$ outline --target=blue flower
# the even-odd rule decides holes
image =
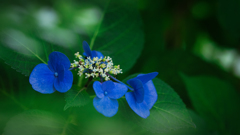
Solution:
[[[127,91],[128,89],[124,84],[116,83],[112,81],[106,81],[102,83],[98,82],[100,81],[95,81],[93,85],[93,88],[97,96],[94,98],[93,103],[93,104],[97,111],[101,113],[105,116],[107,117],[111,117],[117,113],[118,109],[118,101],[115,99],[118,99],[122,97]]]
[[[154,73],[145,74],[141,74],[134,78],[127,81],[128,84],[132,86],[134,90],[131,92],[127,92],[125,95],[127,101],[131,109],[137,114],[143,118],[147,118],[150,114],[150,110],[157,100],[157,93],[154,85],[152,81],[152,79],[156,77],[158,73],[156,72],[152,72]]]
[[[91,51],[91,50],[87,42],[85,41],[83,41],[83,47],[84,51],[83,55],[89,57],[93,58],[95,57],[102,58],[100,57],[104,58],[104,56],[101,52],[97,51]]]
[[[70,66],[70,62],[66,55],[62,54],[64,53],[56,52],[52,52],[49,56],[49,58],[48,65],[43,63],[39,64],[35,67],[30,75],[29,81],[32,86],[33,89],[39,92],[44,94],[48,94],[52,93],[56,90],[60,92],[65,92],[69,90],[71,88],[73,80],[73,76],[72,72],[68,70]]]

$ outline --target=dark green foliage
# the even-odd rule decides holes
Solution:
[[[51,134],[51,135],[55,134],[59,134],[63,135],[68,134],[72,135],[73,134],[82,134],[75,132],[78,130],[71,128],[70,127],[70,122],[69,120],[65,120],[59,116],[58,115],[43,111],[39,110],[30,110],[28,111],[27,111],[17,115],[10,119],[5,128],[4,133],[6,135],[15,135],[17,134],[24,135],[41,134]]]
[[[239,134],[239,123],[240,117],[238,115],[240,112],[240,107],[238,107],[238,106],[240,102],[239,97],[239,93],[237,93],[233,86],[227,82],[224,81],[217,78],[206,76],[190,77],[183,75],[182,76],[188,91],[188,93],[194,107],[199,114],[205,118],[211,128],[216,130],[216,129],[222,132],[222,133],[235,134]]]
[[[188,110],[188,111],[196,126],[196,128],[184,128],[177,130],[173,130],[169,132],[164,134],[165,135],[218,135],[218,133],[216,131],[212,132],[214,131],[209,131],[208,127],[206,126],[206,122],[198,115],[193,111],[192,110]],[[150,135],[152,135],[151,133]]]
[[[137,10],[136,11],[135,3],[126,0],[121,2],[119,1],[110,0],[104,9],[102,17],[91,39],[90,46],[93,50],[97,50],[102,52],[106,56],[110,56],[113,58],[113,62],[118,65],[119,63],[124,72],[128,70],[133,66],[140,54],[143,48],[144,36],[142,30],[142,21]]]
[[[69,1],[39,0],[13,0],[9,1],[2,1],[0,5],[0,81],[0,134],[6,135],[51,134],[67,135],[96,134],[170,135],[240,135],[240,109],[239,105],[240,101],[239,89],[240,75],[239,63],[240,25],[240,0],[215,0],[211,1],[203,0],[184,0],[180,1],[168,0],[73,0]],[[82,44],[83,39],[88,42],[92,50],[101,51],[104,55],[112,57],[115,65],[120,65],[124,73],[115,77],[120,80],[133,78],[138,73],[159,72],[157,78],[153,80],[158,92],[158,101],[150,111],[150,116],[146,119],[141,118],[131,110],[124,97],[118,100],[119,104],[118,113],[109,119],[97,112],[92,101],[95,95],[91,82],[86,89],[82,87],[86,84],[87,79],[80,80],[76,70],[72,70],[74,77],[73,88],[66,93],[55,92],[45,95],[34,91],[29,83],[28,77],[35,66],[40,63],[47,63],[49,54],[53,51],[59,51],[65,54],[73,62],[75,52],[83,53]]]

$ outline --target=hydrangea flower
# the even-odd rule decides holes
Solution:
[[[157,100],[157,93],[154,85],[152,81],[152,79],[156,77],[158,73],[156,72],[152,72],[154,73],[145,74],[141,74],[134,78],[127,81],[128,84],[132,86],[134,90],[131,92],[127,92],[125,95],[127,101],[131,109],[137,114],[143,118],[147,118],[150,114],[150,110]]]
[[[52,52],[49,56],[49,58],[48,65],[43,63],[39,64],[35,67],[30,75],[29,81],[32,86],[33,89],[39,92],[44,94],[48,94],[52,93],[56,90],[60,92],[65,92],[69,90],[71,88],[73,80],[73,76],[72,72],[68,70],[70,66],[70,62],[66,55],[60,52]]]
[[[85,41],[83,41],[83,47],[84,51],[83,55],[87,57],[90,57],[92,60],[94,57],[103,58],[104,58],[104,56],[101,52],[97,51],[91,51],[91,50],[87,42]]]
[[[128,89],[124,84],[116,83],[112,81],[106,81],[102,83],[98,82],[100,81],[95,81],[93,85],[93,88],[96,94],[96,96],[93,101],[93,104],[97,111],[101,113],[105,116],[107,117],[111,117],[117,113],[118,109],[118,103],[117,99],[121,98],[127,91]]]

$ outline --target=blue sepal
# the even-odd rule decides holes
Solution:
[[[85,41],[83,41],[83,49],[85,53],[85,56],[90,57],[92,56],[92,52],[87,42]]]
[[[134,91],[133,93],[135,98],[136,102],[140,103],[143,102],[144,98],[144,91],[143,82],[142,84],[141,80],[137,79],[133,78],[135,79],[131,79],[126,82],[133,87]]]

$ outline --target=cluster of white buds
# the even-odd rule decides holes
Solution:
[[[92,60],[90,57],[84,58],[78,52],[74,54],[78,60],[76,61],[75,59],[74,62],[70,64],[72,68],[77,68],[79,69],[78,74],[80,76],[85,75],[85,78],[93,77],[99,77],[104,78],[105,81],[110,80],[109,73],[112,74],[116,75],[123,72],[119,65],[116,66],[115,64],[115,67],[112,60],[113,59],[108,56],[103,58],[101,57],[102,58],[94,57]]]

